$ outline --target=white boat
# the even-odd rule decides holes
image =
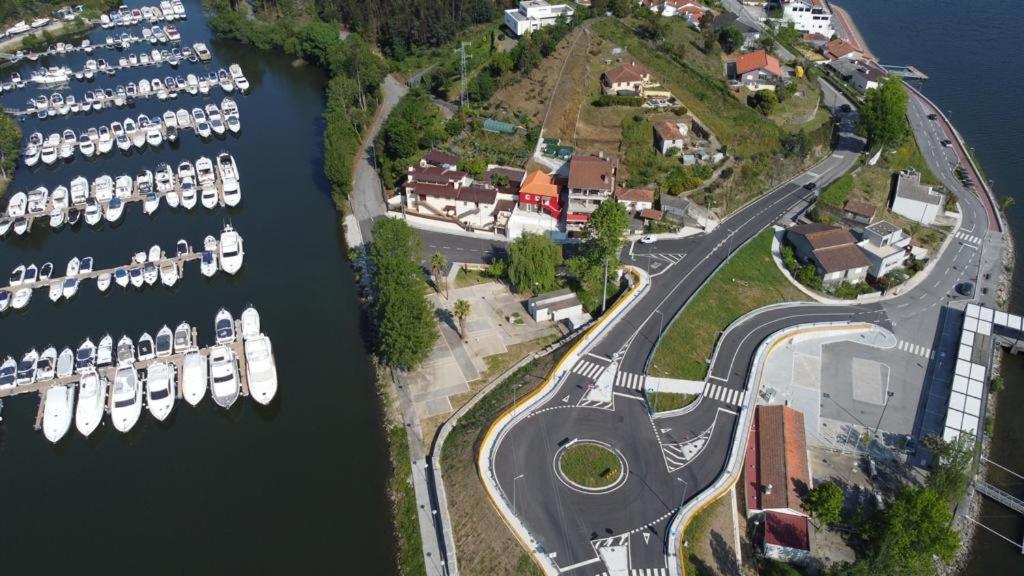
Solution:
[[[110,200],[105,209],[104,217],[107,221],[113,223],[117,222],[122,217],[124,210],[124,201],[117,197]]]
[[[200,61],[207,62],[212,60],[212,55],[210,51],[204,43],[200,42],[193,45],[193,49],[198,57]]]
[[[161,145],[163,141],[163,135],[159,125],[151,124],[146,131],[145,138],[148,145],[152,147],[157,147]]]
[[[227,129],[233,133],[237,133],[240,132],[240,118],[237,106],[231,98],[225,98],[222,102],[221,109],[224,115],[225,122]]]
[[[65,129],[62,133],[59,151],[60,153],[60,158],[65,159],[70,158],[74,153],[77,147],[78,138],[73,130],[69,129]]]
[[[59,157],[60,146],[59,143],[55,143],[51,140],[48,140],[41,146],[40,159],[45,165],[53,165]]]
[[[49,286],[49,298],[52,302],[56,302],[62,297],[63,293],[63,283],[59,281],[53,281]]]
[[[147,370],[146,386],[147,398],[147,405],[150,412],[157,420],[162,421],[169,415],[173,408],[176,397],[176,375],[174,365],[161,362],[157,362],[150,365]]]
[[[191,328],[189,324],[185,322],[181,322],[175,329],[173,337],[173,350],[175,354],[181,354],[186,352],[192,347],[191,336]]]
[[[68,188],[62,185],[58,185],[53,191],[51,195],[51,202],[54,208],[58,208],[64,211],[69,205],[69,193]]]
[[[17,192],[12,196],[8,202],[6,213],[10,218],[22,216],[26,213],[28,200],[26,192]]]
[[[168,163],[160,163],[157,168],[154,174],[155,184],[155,189],[158,195],[162,195],[165,199],[170,207],[174,208],[178,206],[180,202],[178,195],[175,189],[174,173]]]
[[[148,333],[143,333],[138,340],[137,351],[137,357],[140,362],[152,359],[156,357],[155,352],[155,347],[153,339]]]
[[[53,443],[57,443],[69,430],[74,412],[74,394],[70,386],[65,384],[48,387],[45,396],[43,423],[44,436]]]
[[[206,105],[205,109],[210,127],[213,133],[220,135],[224,134],[226,130],[220,110],[215,104],[211,103]]]
[[[136,121],[129,118],[127,118],[124,123],[126,134],[129,138],[134,146],[140,149],[144,147],[146,142],[146,130],[136,123]]]
[[[111,130],[114,134],[114,138],[117,148],[123,151],[127,151],[132,147],[132,142],[121,123],[116,121],[111,123]]]
[[[200,157],[195,164],[199,184],[201,189],[201,201],[204,207],[208,209],[213,209],[219,200],[215,184],[216,180],[213,163],[208,157]]]
[[[177,128],[178,126],[177,117],[174,111],[169,110],[163,113],[162,120],[164,125],[168,128],[172,127]]]
[[[132,340],[127,335],[123,335],[117,344],[116,353],[117,366],[133,365],[135,361],[135,349]]]
[[[156,357],[165,357],[170,356],[173,352],[173,334],[170,328],[166,324],[158,331],[155,342],[155,351]]]
[[[56,367],[56,363],[58,355],[56,349],[51,346],[43,351],[40,355],[37,364],[35,377],[36,381],[46,381],[54,378]]]
[[[183,360],[182,373],[182,393],[185,399],[190,405],[195,406],[201,401],[205,394],[208,380],[208,363],[194,346],[186,354]]]
[[[73,75],[71,70],[66,67],[50,67],[46,69],[40,69],[31,73],[29,81],[44,86],[51,86],[65,84],[69,82]]]
[[[204,250],[201,257],[201,271],[204,276],[211,277],[219,270],[217,257],[218,247],[217,240],[212,236],[208,235],[204,240]]]
[[[237,206],[240,202],[241,196],[239,180],[236,163],[233,157],[228,152],[221,152],[217,157],[216,165],[218,174],[220,178],[225,204],[231,207]]]
[[[100,222],[103,218],[102,209],[96,199],[91,197],[86,200],[86,206],[84,212],[84,218],[87,224],[94,226]]]
[[[112,338],[108,333],[101,339],[97,349],[96,364],[99,367],[104,367],[113,364],[113,342]]]
[[[191,116],[187,110],[183,109],[179,109],[176,113],[176,118],[179,129],[183,129],[192,127],[192,121]]]
[[[144,283],[144,279],[143,275],[144,267],[143,265],[139,265],[131,268],[129,272],[129,279],[132,286],[136,288],[140,288]]]
[[[115,179],[115,197],[124,200],[131,198],[133,191],[133,182],[131,177],[126,174],[122,174]]]
[[[114,141],[113,136],[109,128],[102,124],[98,129],[98,137],[97,146],[99,153],[104,154],[109,153],[112,149],[114,145]]]
[[[249,82],[242,72],[241,68],[237,63],[233,63],[229,67],[230,74],[235,85],[240,91],[244,92],[249,89]]]
[[[97,287],[101,292],[105,292],[109,287],[111,283],[112,279],[112,275],[108,272],[104,272],[99,275],[97,279]]]
[[[94,369],[96,361],[96,347],[88,337],[80,346],[77,351],[75,357],[75,364],[74,373],[81,374],[88,370]]]
[[[194,95],[198,94],[199,90],[199,84],[198,79],[195,74],[190,73],[186,75],[186,80],[185,89],[190,95]]]
[[[226,408],[230,408],[238,398],[239,392],[239,386],[237,366],[237,361],[233,352],[227,346],[219,345],[211,349],[209,359],[209,371],[211,395],[217,405]]]
[[[12,357],[7,356],[0,367],[0,390],[8,390],[12,389],[17,385],[15,384],[17,369],[17,363]],[[198,357],[198,352],[195,353]],[[186,356],[186,361],[189,359]]]
[[[65,347],[60,353],[56,362],[55,374],[57,378],[65,378],[73,374],[74,368],[74,352],[69,348]]]
[[[10,300],[11,300],[10,304],[11,308],[17,310],[25,308],[28,304],[34,291],[33,287],[23,287],[14,292],[14,293]]]
[[[175,285],[179,277],[179,271],[176,263],[172,260],[165,260],[160,263],[159,267],[160,281],[166,286],[170,287]]]
[[[25,265],[20,265],[13,269],[9,277],[9,282],[8,286],[13,287],[17,287],[24,283],[24,280],[26,269]]]
[[[180,180],[180,193],[181,195],[180,202],[186,209],[190,209],[194,208],[197,202],[198,198],[194,181],[191,177],[188,177]]]
[[[235,86],[233,81],[231,77],[227,71],[223,69],[219,69],[217,73],[218,82],[221,88],[227,93],[233,92]]]
[[[51,227],[55,229],[59,228],[64,225],[66,212],[63,208],[56,207],[51,210],[50,214],[49,223]]]
[[[98,426],[102,419],[106,404],[106,397],[108,384],[106,380],[99,377],[95,371],[90,371],[83,374],[78,387],[78,401],[75,416],[76,427],[83,436],[88,437]]]
[[[73,257],[67,264],[66,273],[66,277],[62,289],[62,295],[66,298],[71,298],[77,293],[78,285],[78,279],[75,277],[79,274],[80,262],[77,257]]]
[[[27,143],[23,151],[23,160],[26,166],[30,167],[36,165],[40,159],[42,146],[41,135],[38,136],[40,140],[38,143],[31,137]],[[32,136],[35,136],[39,133],[34,133]]]
[[[89,196],[89,184],[87,179],[82,176],[78,176],[70,182],[70,196],[71,204],[79,207],[84,206]]]
[[[141,413],[142,403],[142,388],[138,380],[138,376],[134,368],[131,364],[126,363],[119,366],[115,375],[115,381],[112,393],[111,419],[116,429],[121,432],[128,432],[138,420]]]
[[[276,365],[270,340],[267,336],[261,334],[244,342],[244,348],[246,359],[246,369],[248,380],[249,394],[257,402],[264,405],[270,404],[276,394],[278,386],[276,369]]]
[[[124,268],[118,268],[114,273],[114,282],[119,286],[123,288],[127,287],[129,280],[129,276],[128,271]]]
[[[240,317],[241,323],[241,330],[243,339],[247,339],[256,337],[261,333],[260,320],[258,312],[255,308],[250,306],[244,310]]]
[[[87,134],[81,134],[78,139],[78,148],[81,153],[88,158],[93,156],[96,148],[94,142],[89,138]]]
[[[35,374],[38,361],[38,353],[34,348],[24,355],[22,359],[18,362],[15,383],[20,386],[30,384],[35,381]]]
[[[242,238],[229,223],[225,228],[220,237],[220,248],[219,257],[222,269],[227,273],[232,275],[238,272],[243,264],[244,256],[244,250]]]
[[[221,308],[218,312],[215,318],[215,334],[217,344],[229,344],[235,341],[236,337],[234,320],[231,314],[228,310]]]
[[[46,261],[39,269],[38,280],[41,282],[49,281],[52,276],[52,274],[54,267],[52,263]]]
[[[80,262],[80,274],[85,275],[90,274],[93,270],[93,257],[83,257]]]

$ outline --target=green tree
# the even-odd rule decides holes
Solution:
[[[759,90],[748,96],[747,101],[749,106],[756,109],[766,116],[770,115],[778,103],[778,98],[774,91],[765,89],[766,90]]]
[[[438,293],[441,293],[442,285],[444,286],[445,296],[447,299],[447,283],[442,274],[447,265],[448,261],[446,256],[440,252],[436,252],[431,255],[429,263],[430,267],[435,283],[435,288]]]
[[[836,524],[841,520],[841,515],[844,499],[843,490],[835,482],[826,482],[816,486],[807,493],[803,500],[803,508],[814,518],[825,525]]]
[[[486,161],[480,158],[474,158],[470,159],[463,159],[458,162],[457,168],[462,171],[466,172],[475,177],[478,177],[486,171],[487,167]]]
[[[889,78],[882,81],[878,88],[867,92],[864,104],[860,109],[859,128],[863,135],[867,137],[870,146],[882,146],[893,148],[904,142],[910,132],[909,125],[906,117],[908,96],[899,79]]]
[[[611,269],[617,268],[619,255],[629,223],[630,217],[624,205],[613,198],[608,198],[602,202],[592,214],[583,232],[585,250],[592,265],[602,265],[607,260]]]
[[[370,256],[374,266],[377,291],[377,297],[374,308],[379,331],[379,352],[386,364],[393,367],[410,370],[418,366],[428,355],[437,337],[432,308],[423,292],[423,274],[419,264],[422,252],[422,245],[419,237],[405,221],[389,218],[381,218],[375,222],[372,233],[374,240],[370,247]]]
[[[453,310],[453,315],[457,318],[459,325],[459,333],[462,338],[466,338],[465,327],[465,319],[469,316],[471,309],[471,305],[467,300],[459,299],[454,303]]]
[[[2,195],[7,183],[13,175],[13,171],[21,151],[20,143],[22,136],[21,130],[16,120],[6,114],[0,114],[0,195]]]
[[[731,54],[741,48],[745,39],[742,33],[732,24],[728,24],[719,29],[717,40],[724,53]]]
[[[508,270],[508,277],[518,292],[524,292],[541,293],[553,289],[557,286],[556,273],[557,267],[562,261],[561,250],[547,236],[527,232],[509,244],[510,264]]]
[[[871,545],[869,559],[873,574],[900,575],[912,575],[935,574],[934,556],[948,563],[954,558],[959,545],[959,535],[951,528],[952,513],[946,500],[938,493],[930,488],[920,488],[902,486],[895,499],[884,512],[876,514],[862,533]]]
[[[923,440],[924,446],[931,452],[933,459],[932,470],[927,479],[926,485],[951,504],[960,500],[965,496],[970,482],[970,471],[973,460],[977,452],[977,440],[973,435],[965,433],[958,436],[956,440],[949,442],[945,441],[942,437],[935,435],[926,436]]]
[[[801,576],[801,572],[785,562],[777,561],[769,559],[765,559],[761,568],[758,572],[759,576]]]

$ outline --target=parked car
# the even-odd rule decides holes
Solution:
[[[972,282],[964,282],[956,285],[956,291],[960,294],[964,296],[970,296],[973,294],[974,286]]]
[[[813,191],[817,188],[817,184],[814,182],[810,182],[806,184],[805,183],[804,188],[807,190]]]
[[[927,118],[930,120],[937,120],[938,118],[937,114],[933,113],[931,113],[927,115]]]
[[[952,141],[948,139],[945,139],[941,141],[941,145],[944,147],[951,147],[952,145]]]
[[[652,244],[656,242],[656,238],[654,236],[650,235],[646,235],[640,238],[640,242],[643,244]]]

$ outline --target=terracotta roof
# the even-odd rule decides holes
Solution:
[[[497,194],[497,190],[493,188],[474,185],[470,186],[466,186],[458,188],[458,200],[466,202],[470,202],[487,204],[491,204],[495,202]]]
[[[813,43],[826,43],[829,41],[829,37],[827,37],[819,33],[805,33],[802,38],[804,42]]]
[[[410,168],[408,175],[408,181],[413,182],[436,183],[438,184],[457,181],[467,176],[466,172],[455,170],[450,170],[440,167],[433,166],[423,167],[415,166]]]
[[[568,184],[569,189],[583,189],[612,191],[613,187],[614,173],[614,164],[606,159],[590,156],[573,156],[570,162]]]
[[[655,209],[647,208],[640,211],[640,217],[646,220],[662,221],[663,217],[663,212]]]
[[[782,76],[780,61],[763,50],[756,51],[743,54],[736,60],[735,65],[737,75],[741,75],[754,70],[763,69],[777,76]]]
[[[856,200],[847,200],[843,206],[844,211],[868,218],[873,218],[876,212],[876,207],[869,203]]]
[[[484,173],[483,178],[485,181],[493,183],[494,176],[502,175],[508,178],[510,185],[518,187],[526,174],[524,170],[508,167],[496,166],[489,169]]]
[[[855,244],[844,244],[837,246],[814,250],[813,255],[815,259],[826,273],[838,272],[858,268],[870,267],[871,263],[860,248]]]
[[[634,62],[630,62],[621,65],[604,72],[601,77],[606,80],[608,84],[612,84],[642,82],[645,77],[649,77],[650,73],[645,67]]]
[[[848,41],[841,39],[836,39],[827,43],[824,49],[827,55],[833,58],[842,58],[854,52],[861,53],[859,49]]]
[[[480,186],[465,186],[457,188],[450,184],[439,184],[420,182],[412,182],[406,185],[414,194],[460,201],[489,204],[494,203],[497,195],[497,190],[493,188],[487,188]]]
[[[431,149],[425,153],[422,159],[429,164],[436,166],[449,165],[457,165],[459,158],[451,154],[435,149]]]
[[[810,551],[808,519],[803,516],[772,511],[767,511],[764,516],[765,526],[764,543],[794,549]]]
[[[520,193],[541,196],[558,198],[558,187],[553,181],[552,177],[539,170],[535,170],[527,175],[520,189]]]
[[[654,129],[663,140],[681,140],[685,138],[677,124],[666,120],[657,124]]]
[[[805,224],[792,226],[788,229],[787,233],[796,234],[805,237],[808,243],[813,250],[823,249],[846,244],[854,244],[855,240],[848,230],[835,226],[820,224]]]
[[[618,188],[615,193],[616,200],[627,202],[642,202],[653,203],[654,197],[654,190],[648,189]]]
[[[762,490],[762,509],[786,509],[801,510],[798,488],[804,490],[811,488],[810,482],[803,413],[783,405],[762,405],[757,407],[755,417],[758,422],[758,443],[757,450],[759,461],[758,470],[760,486]],[[771,493],[763,493],[768,485],[772,486]]]

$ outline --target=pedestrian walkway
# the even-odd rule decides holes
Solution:
[[[573,373],[579,374],[588,379],[596,380],[601,373],[608,366],[581,359],[572,369]]]
[[[979,245],[984,240],[980,237],[963,231],[958,231],[954,236],[958,239],[966,243],[975,245]]]
[[[630,570],[630,576],[668,576],[669,573],[667,568],[661,567],[663,568],[634,568]],[[599,576],[608,576],[608,572],[602,572]]]
[[[644,383],[644,375],[620,371],[616,373],[614,386],[633,390],[642,391]]]
[[[732,405],[740,406],[744,395],[744,391],[729,388],[724,386],[708,383],[703,393],[704,396]]]
[[[897,348],[902,351],[929,359],[933,359],[935,354],[931,348],[902,340],[897,340]]]

